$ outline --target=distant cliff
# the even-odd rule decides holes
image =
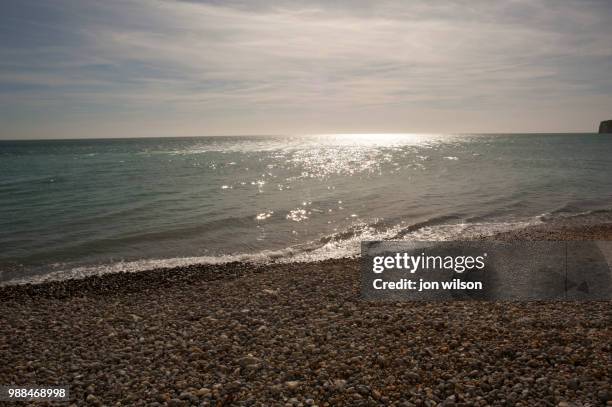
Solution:
[[[602,134],[612,134],[612,120],[601,121],[599,128],[599,133]]]

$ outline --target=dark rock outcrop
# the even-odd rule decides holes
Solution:
[[[601,121],[599,128],[599,134],[612,134],[612,120]]]

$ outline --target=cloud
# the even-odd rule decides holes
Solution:
[[[365,127],[389,126],[388,118],[396,120],[398,132],[406,127],[403,116],[419,117],[421,112],[442,118],[457,117],[456,131],[477,127],[476,119],[467,119],[475,110],[499,117],[504,111],[541,108],[566,113],[570,100],[588,103],[582,108],[610,109],[612,54],[612,7],[602,1],[413,1],[316,1],[306,4],[296,1],[211,1],[111,0],[103,2],[66,0],[51,2],[19,2],[8,2],[0,20],[5,31],[0,46],[0,105],[10,115],[43,112],[60,120],[105,120],[132,115],[134,123],[161,120],[223,133],[245,130],[299,133],[315,117],[338,128],[351,127],[351,117],[369,113],[373,119]],[[271,126],[280,117],[292,117],[293,125]],[[450,126],[431,126],[432,132]]]

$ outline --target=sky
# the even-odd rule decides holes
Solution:
[[[452,0],[444,1],[284,0],[274,1],[254,0],[3,0],[0,4],[0,139],[192,136],[264,134],[381,133],[595,132],[601,120],[612,119],[612,0]]]

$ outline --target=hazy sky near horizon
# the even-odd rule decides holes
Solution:
[[[168,1],[154,0],[3,0],[0,5],[0,138],[126,137],[243,134],[369,133],[394,132],[551,132],[596,131],[599,121],[612,118],[612,0],[410,1],[317,0],[313,1],[215,0]]]

